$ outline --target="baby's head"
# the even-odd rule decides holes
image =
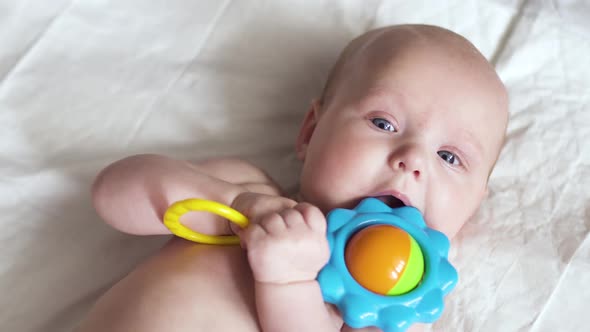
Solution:
[[[346,47],[332,71],[320,99],[313,102],[305,118],[296,144],[298,157],[304,162],[299,186],[301,199],[315,204],[325,212],[337,207],[352,208],[365,197],[379,197],[391,206],[410,205],[419,209],[430,226],[452,237],[476,211],[487,192],[487,181],[503,143],[508,115],[508,99],[506,90],[492,67],[470,42],[455,33],[438,27],[419,25],[402,25],[373,30],[355,39]]]

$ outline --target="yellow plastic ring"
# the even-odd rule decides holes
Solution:
[[[243,214],[232,208],[218,202],[201,199],[188,199],[176,202],[169,207],[165,213],[163,220],[164,224],[173,234],[190,241],[207,244],[230,245],[239,244],[239,238],[233,235],[217,236],[208,235],[197,232],[183,225],[180,221],[180,217],[185,214],[192,211],[204,211],[216,214],[243,228],[247,227],[249,223],[248,219]]]

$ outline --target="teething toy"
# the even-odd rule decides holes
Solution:
[[[427,227],[419,211],[412,207],[391,208],[376,198],[366,198],[354,210],[336,209],[327,214],[328,224],[327,236],[331,252],[330,260],[320,272],[317,278],[325,301],[336,305],[341,312],[345,323],[354,328],[376,326],[387,332],[405,331],[414,322],[432,323],[442,315],[443,297],[456,286],[458,276],[456,271],[447,260],[450,243],[445,235],[431,228]]]
[[[407,233],[401,229],[390,225],[373,225],[360,230],[348,240],[345,250],[345,264],[353,278],[363,287],[375,293],[385,295],[400,295],[406,293],[415,287],[422,278],[424,270],[424,263],[422,251],[414,239]]]
[[[180,217],[186,213],[193,211],[204,211],[219,215],[243,228],[247,227],[249,223],[248,219],[238,211],[220,203],[214,201],[199,199],[188,199],[176,202],[169,207],[165,213],[163,219],[164,225],[174,234],[187,240],[200,243],[223,245],[230,245],[239,244],[239,238],[236,236],[212,236],[196,232],[185,226],[180,221]]]
[[[412,207],[391,208],[376,198],[366,198],[355,209],[335,209],[327,215],[327,237],[331,253],[329,261],[319,273],[317,278],[325,301],[337,305],[346,324],[354,328],[376,326],[387,332],[405,331],[414,322],[432,323],[441,316],[443,307],[443,296],[449,293],[457,283],[458,274],[447,260],[450,243],[445,235],[427,226],[418,210]],[[239,243],[237,236],[212,236],[198,233],[181,224],[180,217],[190,211],[207,211],[220,215],[243,228],[248,226],[248,219],[239,212],[217,202],[198,199],[189,199],[172,204],[164,216],[164,224],[176,235],[195,242],[226,245]]]

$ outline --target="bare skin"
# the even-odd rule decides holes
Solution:
[[[94,204],[101,217],[116,229],[135,234],[168,234],[160,219],[168,205],[178,200],[193,197],[212,199],[233,207],[247,215],[253,224],[244,230],[236,230],[244,247],[211,247],[174,239],[157,255],[141,265],[104,295],[80,327],[79,331],[234,331],[350,331],[333,308],[324,304],[315,278],[328,257],[324,214],[335,207],[352,207],[364,197],[377,196],[395,204],[411,205],[420,210],[430,226],[452,237],[477,209],[487,191],[487,180],[501,148],[507,120],[507,96],[502,84],[493,70],[473,46],[461,37],[443,29],[425,26],[398,26],[372,31],[354,40],[339,61],[321,97],[313,102],[303,122],[296,146],[297,155],[303,163],[300,192],[296,201],[282,196],[280,190],[266,174],[251,164],[235,159],[214,160],[193,164],[157,156],[136,156],[112,164],[98,176],[93,189]],[[230,234],[228,223],[210,215],[194,213],[182,221],[192,228],[208,234]],[[358,331],[378,331],[373,326]],[[421,330],[415,324],[410,331]]]
[[[96,305],[87,319],[80,327],[79,331],[259,331],[256,316],[251,274],[243,251],[238,247],[216,247],[194,244],[177,238],[170,241],[158,254],[142,264],[105,294]]]
[[[237,246],[226,247],[201,245],[173,238],[158,254],[142,264],[105,294],[98,302],[78,330],[83,331],[235,331],[260,331],[255,305],[254,282],[244,249]],[[152,221],[153,232],[166,233],[160,221],[161,210],[175,201],[187,197],[205,197],[192,186],[199,183],[218,188],[223,195],[212,194],[221,202],[238,208],[254,221],[257,215],[263,215],[297,204],[293,200],[279,196],[279,190],[267,176],[254,166],[239,160],[209,160],[201,164],[194,164],[153,155],[138,155],[121,160],[107,168],[98,176],[93,189],[94,203],[102,217],[109,223],[118,226],[119,216],[128,213],[141,216],[146,224]],[[187,215],[183,222],[196,230],[206,233],[228,233],[227,224],[210,215]],[[127,223],[125,231],[133,233],[144,233],[143,227]],[[161,184],[178,183],[162,193]],[[156,191],[159,195],[135,195],[146,191]],[[342,324],[340,318],[334,315],[335,324]],[[140,204],[130,204],[138,198]],[[147,203],[141,204],[142,196]],[[220,171],[229,175],[218,175]]]

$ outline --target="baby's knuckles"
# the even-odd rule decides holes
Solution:
[[[271,194],[252,192],[248,191],[239,194],[234,200],[231,205],[232,208],[239,211],[247,217],[248,217],[251,223],[256,223],[264,217],[276,212],[279,212],[288,208],[295,206],[297,202],[288,198]]]
[[[302,215],[307,224],[315,231],[322,234],[325,237],[327,227],[327,223],[326,219],[324,215],[318,207],[308,203],[300,203],[295,206],[295,209],[299,211]]]
[[[313,223],[326,223],[322,213],[313,213],[313,207],[303,208],[300,203],[295,209],[289,209],[288,213],[282,213],[284,218],[276,213],[260,222],[262,226],[267,222],[275,222],[277,218],[281,218],[283,223],[291,225],[279,233],[255,232],[249,234],[257,234],[248,240],[248,257],[255,279],[260,282],[283,284],[315,280],[320,269],[325,265],[329,257],[329,249],[325,234],[325,226],[312,226]],[[313,221],[304,218],[315,217]],[[301,224],[294,225],[297,221]]]

